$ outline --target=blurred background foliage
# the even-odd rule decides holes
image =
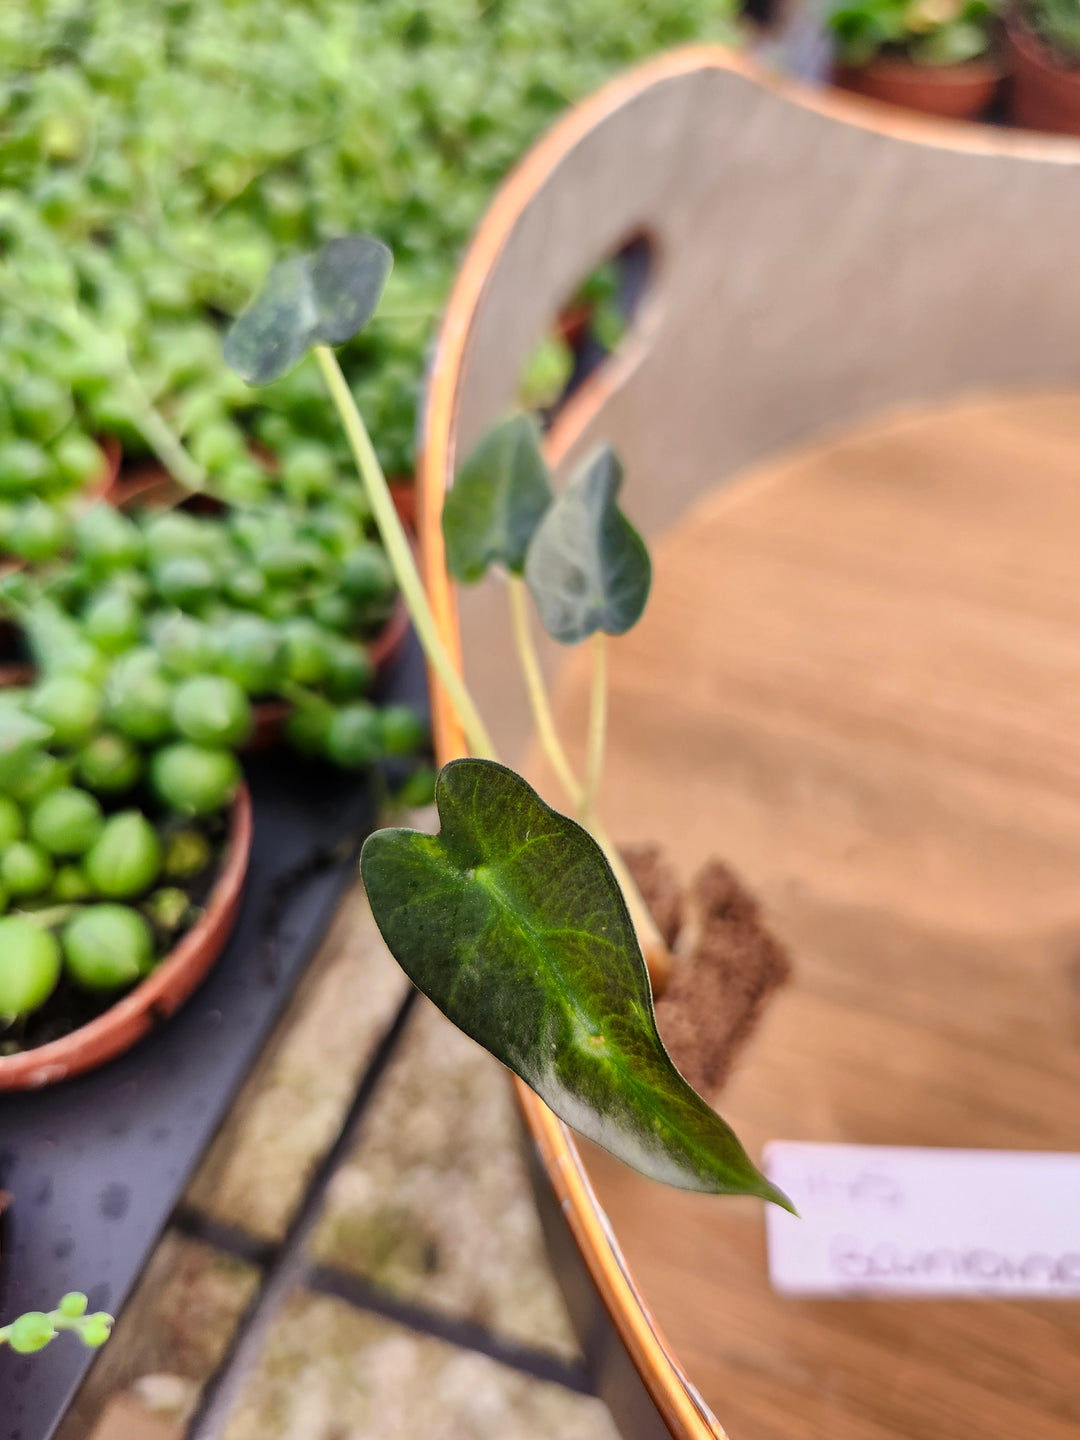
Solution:
[[[273,261],[343,232],[369,230],[391,245],[397,262],[379,319],[342,357],[389,474],[411,470],[416,409],[426,351],[463,247],[501,177],[559,112],[629,63],[679,42],[735,37],[732,0],[388,0],[13,0],[0,8],[0,426],[18,442],[13,458],[23,469],[55,466],[59,446],[76,462],[82,436],[119,435],[129,456],[146,448],[111,348],[118,339],[157,407],[204,465],[243,464],[250,431],[280,453],[300,439],[336,447],[318,377],[309,364],[255,399],[220,361],[220,331],[261,283]]]

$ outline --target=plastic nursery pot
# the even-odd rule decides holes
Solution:
[[[147,978],[95,1019],[59,1039],[21,1053],[0,1058],[0,1091],[35,1089],[61,1082],[96,1068],[125,1052],[159,1023],[178,1009],[202,983],[223,949],[235,923],[248,864],[252,838],[252,810],[249,790],[243,784],[232,802],[229,829],[220,872],[209,895],[202,916]]]
[[[977,120],[985,114],[1004,76],[1004,68],[999,60],[992,56],[953,66],[933,66],[917,65],[907,59],[879,56],[862,67],[836,66],[833,71],[833,83],[840,88],[876,100],[938,117],[962,120]]]
[[[1009,116],[1016,125],[1033,130],[1080,136],[1080,65],[1069,68],[1064,67],[1030,30],[1018,20],[1008,22],[1007,31],[1013,59],[1013,75],[1009,92]]]

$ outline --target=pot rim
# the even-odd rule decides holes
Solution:
[[[232,931],[250,858],[253,828],[251,796],[246,783],[241,783],[232,802],[223,862],[199,920],[143,981],[94,1019],[58,1039],[11,1056],[0,1057],[0,1092],[43,1087],[94,1069],[121,1054],[187,1000],[208,973]]]
[[[838,61],[833,66],[833,75],[856,75],[874,72],[904,81],[908,78],[933,85],[978,87],[992,80],[999,81],[1008,74],[1008,67],[998,49],[992,48],[986,53],[959,64],[939,66],[922,65],[906,57],[878,53],[863,65],[844,64]]]

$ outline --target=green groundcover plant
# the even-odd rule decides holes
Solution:
[[[879,54],[900,56],[920,65],[931,67],[962,64],[986,54],[993,46],[999,0],[845,0],[830,12],[828,24],[840,62],[849,66],[864,66]]]
[[[505,570],[522,664],[541,737],[579,818],[558,814],[518,775],[499,763],[483,719],[443,645],[364,422],[333,350],[371,320],[390,267],[390,251],[378,240],[353,235],[279,266],[226,338],[226,358],[246,381],[272,383],[311,348],[341,421],[419,638],[461,721],[473,757],[446,764],[434,794],[442,828],[436,836],[407,829],[382,829],[365,842],[360,865],[374,915],[388,946],[413,981],[448,1017],[528,1083],[561,1118],[648,1176],[685,1188],[787,1201],[755,1168],[735,1135],[675,1069],[658,1034],[643,943],[656,954],[649,918],[595,812],[606,735],[606,637],[623,634],[641,618],[652,577],[646,545],[618,506],[622,467],[608,446],[593,453],[559,494],[554,493],[532,421],[513,416],[488,435],[465,464],[447,500],[445,530],[449,568],[468,583],[495,565]],[[564,644],[590,643],[595,655],[586,773],[576,777],[555,730],[529,631],[528,596],[547,631]]]
[[[7,476],[54,492],[93,477],[102,465],[94,438],[116,433],[130,450],[159,450],[160,430],[146,411],[146,396],[186,443],[198,467],[247,466],[250,432],[283,457],[300,443],[341,451],[341,437],[327,415],[315,365],[303,364],[256,396],[220,363],[220,326],[262,281],[275,258],[353,229],[373,229],[391,243],[398,260],[381,316],[342,349],[341,363],[378,439],[381,462],[391,475],[411,470],[415,406],[425,351],[464,242],[506,170],[559,112],[625,65],[671,44],[733,37],[731,0],[652,0],[647,6],[601,0],[130,0],[21,0],[0,6],[0,457],[0,492]],[[132,368],[144,378],[141,392],[130,385]]]

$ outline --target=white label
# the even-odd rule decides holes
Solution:
[[[885,1147],[776,1141],[766,1146],[764,1163],[767,1176],[790,1197],[801,1218],[766,1205],[769,1269],[772,1288],[786,1295],[839,1296],[968,1296],[1080,1298],[1080,1155]]]

